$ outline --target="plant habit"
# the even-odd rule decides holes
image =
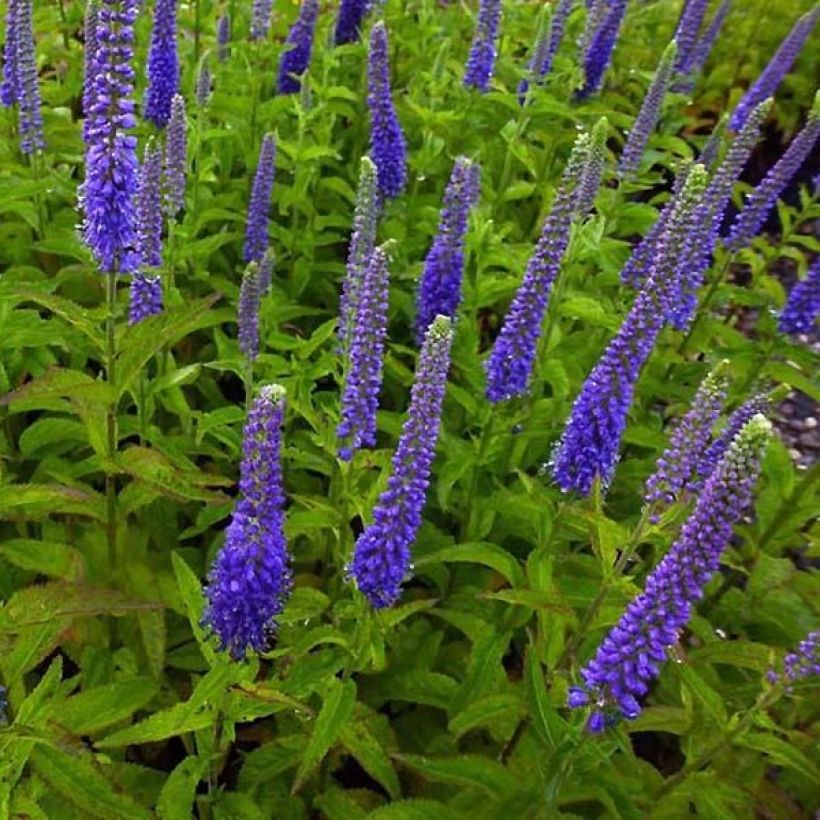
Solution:
[[[733,527],[749,505],[760,470],[760,463],[771,435],[771,424],[764,416],[756,415],[741,429],[705,485],[692,513],[672,547],[646,580],[645,589],[632,603],[600,645],[595,655],[580,672],[584,687],[572,687],[567,704],[572,708],[594,705],[587,725],[592,732],[600,732],[606,727],[608,714],[613,712],[629,719],[636,718],[642,709],[638,699],[645,695],[667,657],[667,652],[677,641],[706,585],[718,568],[722,554],[731,539]]]
[[[337,438],[339,442],[339,459],[348,462],[359,448],[375,446],[376,440],[376,418],[382,381],[384,350],[387,333],[387,319],[389,284],[389,258],[386,248],[374,248],[367,258],[357,295],[354,324],[355,330],[350,339],[340,411],[340,421],[337,427]]]
[[[253,403],[245,426],[239,484],[240,496],[225,534],[225,541],[212,566],[205,591],[207,602],[203,620],[216,636],[221,647],[237,659],[244,657],[248,651],[262,652],[267,648],[276,628],[276,620],[289,596],[292,585],[290,562],[284,531],[284,494],[281,460],[282,429],[285,407],[285,390],[274,383],[262,388]]]
[[[741,130],[752,113],[762,102],[773,95],[785,75],[788,74],[809,35],[820,17],[820,3],[809,12],[800,17],[786,36],[777,51],[759,77],[738,103],[730,119],[729,126],[730,130],[737,132]]]
[[[138,260],[136,249],[136,220],[134,204],[137,185],[136,137],[128,132],[136,126],[133,97],[134,71],[132,67],[134,33],[133,24],[138,12],[138,0],[101,0],[99,12],[99,39],[96,62],[98,69],[94,83],[93,100],[89,115],[85,178],[79,190],[79,202],[84,215],[82,229],[83,239],[103,273],[132,272]]]
[[[540,236],[526,269],[522,282],[513,299],[485,366],[487,377],[486,395],[491,402],[496,403],[524,394],[531,377],[552,285],[560,270],[560,266],[569,241],[571,221],[579,214],[580,209],[589,205],[589,190],[594,186],[586,185],[587,191],[582,194],[582,184],[586,176],[600,180],[597,158],[591,156],[589,135],[583,132],[577,138],[557,191],[551,210],[544,222]]]
[[[455,163],[444,195],[437,235],[426,257],[417,292],[415,329],[417,344],[422,344],[428,326],[437,315],[444,315],[454,320],[461,300],[461,289],[464,267],[464,242],[467,230],[469,212],[479,196],[480,167],[465,157],[459,157]]]
[[[552,468],[555,481],[563,491],[573,490],[588,496],[596,480],[606,487],[612,478],[618,458],[621,441],[638,376],[652,352],[656,340],[679,298],[682,274],[678,255],[692,217],[706,185],[706,172],[701,166],[695,166],[676,200],[675,209],[660,239],[649,277],[617,333],[584,383],[575,401],[564,432],[554,454]]]
[[[820,315],[820,257],[816,257],[814,261],[810,266],[806,277],[793,286],[779,318],[778,328],[782,333],[794,334],[809,333],[815,326]]]
[[[261,261],[269,244],[268,229],[271,193],[275,174],[276,145],[273,133],[268,133],[263,138],[258,160],[248,209],[244,250],[244,262]]]
[[[637,170],[650,137],[658,122],[662,105],[674,73],[674,65],[677,52],[677,43],[673,39],[667,47],[662,56],[651,83],[647,91],[639,113],[631,127],[622,154],[618,170],[621,177],[631,177]]]
[[[151,39],[147,62],[147,84],[143,116],[158,128],[165,128],[171,116],[172,101],[179,89],[179,75],[180,71],[177,47],[177,37],[176,0],[156,0]]]
[[[360,165],[360,173],[353,218],[353,228],[349,242],[346,269],[340,300],[340,314],[338,330],[338,336],[343,352],[346,352],[355,324],[355,318],[358,307],[358,294],[367,261],[375,245],[379,210],[376,166],[368,156],[363,156]]]
[[[377,168],[378,187],[381,198],[388,199],[396,197],[405,187],[407,180],[406,153],[406,141],[395,111],[389,77],[387,32],[383,21],[379,21],[372,27],[368,61],[368,105],[371,121],[370,156]]]
[[[299,93],[301,87],[301,76],[309,67],[313,43],[314,32],[319,10],[318,0],[303,0],[297,19],[291,28],[286,40],[286,49],[280,60],[277,88],[279,94]]]
[[[418,533],[436,447],[449,365],[453,331],[451,319],[440,315],[430,324],[420,353],[407,416],[392,462],[392,474],[373,511],[373,520],[357,539],[349,571],[357,586],[375,609],[389,607],[399,598],[401,586],[410,571],[410,549]]]
[[[493,75],[497,53],[497,41],[501,16],[501,0],[480,0],[476,29],[467,60],[463,82],[465,86],[475,88],[481,92],[486,92],[489,88],[489,84]]]
[[[780,195],[806,161],[820,137],[820,92],[818,92],[806,123],[777,162],[769,171],[764,178],[747,197],[741,210],[736,217],[726,241],[726,245],[730,250],[735,251],[748,245],[761,229]]]
[[[151,139],[146,146],[138,178],[136,217],[137,250],[139,263],[133,274],[130,292],[129,324],[136,324],[149,316],[162,312],[162,283],[158,273],[162,263],[162,209],[161,194],[162,150],[155,140]]]

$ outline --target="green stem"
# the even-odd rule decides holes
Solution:
[[[147,376],[144,368],[140,374],[138,385],[138,420],[140,444],[144,445],[147,439],[146,430],[147,425],[146,412],[146,386]]]
[[[117,507],[115,471],[117,448],[117,402],[115,397],[108,404],[106,417],[107,439],[107,461],[105,475],[105,487],[107,518],[106,530],[109,561],[112,570],[116,568],[117,562]],[[116,376],[115,372],[116,352],[116,315],[117,275],[113,270],[107,276],[106,305],[107,309],[106,330],[106,379],[111,391],[115,390]]]
[[[244,379],[245,387],[246,411],[249,415],[251,409],[253,398],[253,360],[250,356],[246,357]]]
[[[467,498],[467,512],[462,521],[461,542],[466,542],[474,531],[475,519],[475,497],[478,489],[480,468],[493,435],[493,431],[497,414],[494,412],[494,408],[490,408],[488,420],[482,429],[476,461],[474,466]]]

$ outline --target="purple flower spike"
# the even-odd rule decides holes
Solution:
[[[212,77],[209,63],[206,59],[201,62],[196,78],[195,97],[197,105],[200,109],[207,106],[211,94],[212,82]]]
[[[614,472],[636,381],[679,294],[681,274],[679,259],[681,226],[688,224],[706,185],[706,172],[701,166],[695,166],[689,176],[665,231],[660,239],[650,275],[617,333],[582,387],[554,456],[553,475],[563,491],[574,490],[584,495],[589,494],[596,479],[606,488]]]
[[[139,173],[137,195],[136,223],[137,245],[141,267],[149,267],[156,268],[162,266],[162,221],[161,196],[162,152],[155,140],[151,139],[147,144]]]
[[[678,24],[674,37],[678,48],[674,66],[675,73],[685,75],[689,73],[691,65],[692,53],[707,10],[709,5],[709,0],[686,0]]]
[[[734,439],[742,428],[756,415],[765,415],[771,410],[771,398],[766,394],[758,394],[745,402],[730,415],[724,427],[700,457],[690,481],[690,489],[698,490],[715,469]]]
[[[41,109],[41,100],[36,63],[31,0],[17,0],[17,31],[16,35],[17,57],[17,80],[19,84],[18,92],[20,147],[23,154],[31,154],[44,148],[43,125]]]
[[[353,227],[349,244],[346,270],[340,302],[340,316],[338,330],[338,336],[343,352],[347,349],[350,339],[353,335],[358,304],[358,295],[366,264],[375,244],[379,210],[378,204],[377,179],[376,167],[370,158],[366,156],[361,159],[361,167],[353,220]]]
[[[778,327],[781,332],[791,334],[810,333],[815,326],[820,312],[820,257],[816,257],[814,261],[809,268],[807,276],[793,287],[789,295],[780,317]]]
[[[546,218],[537,244],[528,264],[524,277],[509,309],[486,364],[487,382],[486,395],[491,402],[497,403],[522,394],[526,391],[531,376],[552,284],[560,269],[560,265],[569,240],[571,222],[577,212],[577,189],[588,156],[589,134],[583,133],[577,138],[550,212]]]
[[[231,27],[231,19],[229,13],[225,12],[219,18],[217,26],[217,57],[220,62],[225,61],[230,55]]]
[[[147,86],[143,116],[159,128],[165,128],[170,119],[172,101],[179,88],[179,65],[177,49],[177,39],[176,0],[156,0],[151,39],[147,63]]]
[[[267,35],[270,29],[273,0],[253,0],[251,15],[250,40],[254,41],[264,39]]]
[[[527,94],[531,83],[536,83],[541,79],[540,68],[546,62],[550,44],[552,20],[551,15],[551,6],[544,6],[541,14],[542,18],[537,30],[536,39],[532,51],[532,55],[529,61],[526,75],[520,80],[517,90],[519,97],[519,104],[525,105]]]
[[[158,275],[147,275],[138,270],[133,273],[130,290],[129,324],[134,325],[151,316],[161,313],[163,304],[162,281]]]
[[[646,483],[645,500],[648,504],[671,504],[678,500],[696,476],[699,462],[709,445],[713,428],[721,412],[728,385],[727,369],[729,361],[724,361],[709,373],[697,389],[689,410],[672,430],[667,448],[657,462],[656,470]]]
[[[799,18],[757,80],[740,101],[733,112],[729,125],[732,131],[739,132],[754,109],[763,101],[773,95],[785,75],[789,72],[804,44],[820,16],[820,5],[816,5],[811,11]]]
[[[355,42],[359,39],[364,19],[370,8],[370,0],[341,0],[337,17],[334,35],[334,41],[336,45]]]
[[[243,355],[251,361],[255,360],[259,353],[259,311],[261,292],[260,287],[259,264],[255,262],[250,262],[243,276],[240,288],[238,307],[238,330],[239,348]]]
[[[310,62],[313,42],[314,32],[319,10],[318,0],[303,0],[297,20],[291,28],[286,40],[286,47],[291,46],[283,54],[280,61],[277,89],[279,94],[288,94],[300,92],[301,87],[300,77],[308,69]]]
[[[609,127],[607,117],[601,117],[592,129],[589,140],[586,157],[575,194],[577,216],[583,217],[592,210],[601,185],[606,159],[606,143]]]
[[[405,138],[395,111],[390,84],[388,58],[388,42],[386,29],[383,22],[379,21],[373,27],[371,33],[368,66],[368,103],[371,119],[371,144],[370,155],[377,168],[379,192],[383,198],[394,198],[404,189],[407,179]]]
[[[260,261],[268,247],[268,228],[271,193],[275,174],[276,145],[273,134],[264,135],[259,156],[249,204],[244,249],[245,262]]]
[[[427,328],[437,315],[444,315],[454,320],[461,298],[461,288],[464,266],[464,242],[468,224],[468,215],[478,196],[476,175],[481,170],[466,158],[460,157],[456,161],[445,192],[437,235],[427,255],[417,294],[416,340],[419,345],[423,342]]]
[[[619,165],[619,174],[623,177],[629,177],[637,170],[650,137],[658,122],[662,104],[673,75],[673,68],[677,52],[677,47],[674,40],[666,47],[644,99],[641,109],[630,130]]]
[[[466,87],[473,87],[482,92],[487,92],[493,74],[497,51],[497,40],[501,14],[501,0],[480,0],[476,30],[468,57],[463,82]]]
[[[733,527],[749,505],[760,470],[760,463],[771,435],[771,424],[759,414],[748,422],[735,439],[701,493],[693,511],[670,550],[646,580],[644,592],[637,596],[600,645],[595,655],[581,671],[585,691],[595,707],[596,723],[590,726],[591,732],[604,729],[606,715],[619,715],[632,720],[642,711],[638,699],[645,695],[667,657],[667,650],[676,643],[705,587],[719,566],[721,556],[732,536]],[[583,705],[577,694],[570,698],[570,706]]]
[[[250,411],[245,428],[239,486],[241,495],[226,532],[224,545],[214,561],[205,592],[207,600],[203,621],[215,634],[223,650],[227,649],[235,659],[242,659],[249,650],[263,653],[268,648],[276,628],[276,620],[290,594],[292,577],[284,530],[284,498],[281,459],[281,429],[284,418],[285,391],[280,385],[270,385],[262,388]]]
[[[137,184],[136,138],[127,132],[135,127],[134,104],[132,99],[134,74],[132,66],[134,32],[133,26],[138,10],[138,0],[102,0],[99,11],[97,69],[89,115],[85,178],[79,193],[79,204],[84,213],[83,238],[103,272],[132,272],[137,262],[135,250],[136,238],[134,200]]]
[[[339,457],[347,462],[356,450],[376,444],[376,419],[379,393],[381,389],[384,351],[386,337],[389,281],[389,258],[384,248],[376,248],[371,253],[367,261],[360,285],[354,322],[355,332],[351,337],[341,407],[341,420],[337,428],[337,436],[340,442]]]
[[[818,91],[813,108],[804,127],[793,140],[782,156],[745,200],[743,208],[737,216],[725,244],[730,250],[735,251],[747,246],[757,234],[775,205],[779,196],[805,162],[820,137],[820,93]]]
[[[372,522],[358,538],[349,570],[358,588],[375,608],[389,607],[398,599],[402,583],[410,571],[410,550],[419,529],[437,441],[448,370],[453,332],[451,320],[442,316],[435,319],[428,329],[420,354],[407,417],[392,462],[392,474],[374,509]]]
[[[616,44],[621,25],[626,12],[627,0],[612,0],[607,9],[602,21],[593,35],[585,54],[583,64],[585,79],[584,84],[577,94],[577,98],[582,99],[587,97],[599,90]]]
[[[4,106],[9,107],[17,103],[20,96],[20,86],[18,58],[19,26],[19,7],[24,0],[8,0],[5,20],[6,34],[3,53],[3,80],[0,86],[0,101]]]
[[[187,151],[187,127],[185,102],[181,95],[176,95],[172,101],[171,115],[167,131],[164,164],[164,174],[165,208],[168,215],[174,219],[184,206],[186,183]]]
[[[265,252],[262,259],[258,264],[258,279],[260,296],[265,295],[271,287],[275,263],[275,255],[272,248],[268,248]]]
[[[82,129],[83,140],[87,142],[90,122],[90,113],[94,98],[94,86],[97,73],[96,61],[98,45],[97,35],[99,12],[99,6],[97,2],[88,2],[84,23],[84,68],[82,98],[82,106],[84,117]]]
[[[801,679],[820,675],[820,631],[814,631],[809,633],[805,639],[799,643],[795,652],[787,654],[784,660],[784,676],[787,681],[793,683]]]
[[[543,60],[537,69],[541,79],[551,72],[554,59],[558,51],[564,36],[567,19],[575,4],[576,0],[558,0],[552,16],[548,46]]]
[[[730,9],[732,0],[723,0],[706,30],[697,41],[692,50],[690,56],[688,70],[690,76],[695,76],[701,72],[720,33],[722,27]],[[685,89],[689,90],[692,86],[691,81],[683,84]]]

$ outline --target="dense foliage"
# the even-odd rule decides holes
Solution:
[[[5,0],[0,124],[0,818],[376,818],[809,818],[820,803],[817,501],[818,182],[810,163],[820,133],[818,8],[808,0],[717,2],[662,0],[303,1]]]

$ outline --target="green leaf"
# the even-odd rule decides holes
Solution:
[[[104,497],[91,489],[55,484],[8,484],[0,486],[0,505],[1,517],[6,520],[37,520],[54,514],[75,515],[85,516],[101,522],[106,520]]]
[[[572,734],[568,723],[558,714],[556,709],[550,703],[542,668],[534,652],[530,648],[526,656],[526,679],[530,710],[536,730],[549,749],[553,752],[563,740]]]
[[[820,787],[820,768],[795,747],[795,745],[770,734],[760,733],[747,733],[740,736],[736,741],[739,745],[757,751],[762,752],[778,765],[791,769],[809,781]]]
[[[157,813],[162,820],[188,820],[195,816],[193,807],[199,782],[206,774],[208,767],[208,761],[197,757],[185,757],[171,772],[162,788],[157,805]]]
[[[502,658],[510,642],[511,633],[507,631],[490,631],[474,643],[470,656],[465,677],[451,704],[451,713],[456,714],[475,700],[489,693],[498,677],[505,677],[501,663]]]
[[[501,799],[506,795],[511,794],[518,786],[518,779],[502,765],[489,758],[477,754],[454,757],[431,757],[419,755],[402,754],[395,757],[404,766],[412,769],[424,777],[435,782],[478,789],[493,799]]]
[[[81,575],[84,562],[82,554],[77,550],[66,544],[48,541],[40,541],[33,539],[11,539],[0,544],[0,555],[11,563],[25,570],[65,580],[75,580]]]
[[[32,751],[30,761],[37,774],[57,792],[77,807],[86,817],[104,820],[149,820],[152,814],[125,795],[118,794],[110,783],[91,762],[90,756],[69,754],[48,746],[41,745]]]
[[[731,641],[716,641],[690,651],[689,656],[693,662],[704,663],[719,663],[744,668],[748,668],[760,672],[765,672],[772,667],[774,655],[770,647],[762,644],[739,640]]]
[[[116,397],[121,396],[125,390],[130,389],[133,382],[149,360],[164,347],[170,348],[177,342],[194,331],[219,323],[223,318],[218,312],[209,310],[221,298],[217,293],[206,298],[192,301],[150,317],[137,324],[127,326],[118,343],[118,349],[122,351],[116,363]]]
[[[494,544],[488,543],[468,543],[442,549],[420,557],[415,561],[417,569],[429,564],[452,562],[464,562],[481,564],[494,570],[504,577],[513,587],[523,584],[523,571],[518,562],[511,554]]]
[[[153,679],[136,677],[120,682],[86,689],[62,702],[54,715],[54,720],[74,735],[89,735],[128,718],[135,712],[148,704],[158,692],[158,685]]]
[[[466,820],[466,815],[460,813],[445,804],[438,801],[426,799],[411,799],[391,803],[367,814],[367,820],[434,820]]]
[[[341,743],[347,750],[359,763],[365,771],[385,789],[392,799],[397,799],[400,794],[401,789],[398,778],[388,755],[362,722],[353,722],[343,727],[340,736]]]
[[[295,794],[304,783],[338,739],[342,730],[351,717],[356,698],[356,684],[353,680],[342,681],[337,678],[332,678],[327,690],[321,710],[315,722],[311,736],[296,773],[291,792]]]
[[[476,728],[483,727],[498,723],[505,723],[514,719],[521,713],[521,701],[516,696],[508,694],[499,694],[489,696],[475,701],[462,710],[450,720],[448,728],[457,739]]]
[[[202,616],[204,609],[204,596],[200,582],[187,563],[178,553],[172,552],[171,557],[173,566],[184,609],[195,638],[206,659],[211,665],[216,662],[216,653],[207,638],[201,624]]]

